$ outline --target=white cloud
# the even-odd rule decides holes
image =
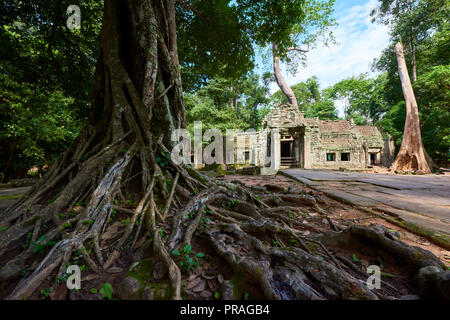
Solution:
[[[370,11],[377,6],[377,0],[369,0],[363,4],[353,6],[336,13],[336,18],[338,25],[334,27],[333,32],[336,38],[337,44],[326,47],[321,45],[307,53],[307,64],[306,68],[300,67],[295,75],[286,74],[285,66],[281,65],[282,70],[288,83],[292,85],[305,80],[314,75],[318,77],[322,88],[326,88],[343,79],[351,76],[366,72],[373,75],[370,69],[370,65],[374,59],[380,56],[382,50],[388,45],[389,35],[389,31],[388,26],[382,25],[375,23],[371,23]],[[277,84],[272,84],[271,89],[272,92],[278,90]],[[338,105],[340,116],[343,116],[342,107],[342,103]]]

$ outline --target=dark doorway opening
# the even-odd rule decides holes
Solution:
[[[371,153],[370,156],[370,163],[371,165],[375,165],[376,163],[376,155],[375,153]]]
[[[281,157],[292,157],[292,142],[281,142]]]

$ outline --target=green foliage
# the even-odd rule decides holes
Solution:
[[[53,0],[33,0],[22,2],[6,0],[0,4],[1,15],[0,24],[0,95],[0,143],[6,152],[0,155],[0,172],[4,173],[4,180],[24,176],[30,167],[53,163],[60,153],[65,150],[76,137],[86,119],[90,109],[90,101],[89,96],[92,83],[94,66],[98,50],[98,36],[100,29],[103,3],[94,0],[60,1],[59,8]],[[82,32],[71,32],[65,26],[66,15],[64,10],[71,4],[78,4],[83,12]]]
[[[44,243],[45,237],[45,235],[43,235],[38,241],[38,242],[33,241],[32,243],[33,247],[33,252],[36,253],[43,253],[45,248],[45,247],[54,245],[57,243],[54,241],[48,241]]]
[[[320,85],[317,77],[313,76],[304,82],[301,82],[291,87],[297,99],[299,106],[299,110],[305,113],[305,117],[309,118],[313,118],[317,117],[321,120],[332,120],[337,119],[337,111],[333,101],[330,96],[328,89],[320,91]],[[271,97],[271,101],[272,105],[276,105],[288,102],[287,97],[278,89]]]
[[[190,244],[187,244],[183,249],[183,254],[182,252],[181,254],[179,250],[173,250],[172,253],[173,255],[181,257],[184,255],[183,259],[180,263],[181,268],[188,272],[191,272],[195,270],[195,269],[199,264],[199,258],[204,258],[205,254],[201,252],[196,254],[196,255],[192,254],[192,248]]]
[[[380,22],[391,22],[391,42],[378,59],[374,61],[373,68],[384,72],[384,83],[380,85],[383,99],[388,107],[379,123],[385,132],[389,133],[394,139],[398,151],[402,141],[405,117],[405,105],[397,70],[397,62],[392,48],[400,39],[406,48],[405,57],[408,69],[412,75],[412,48],[414,48],[417,78],[413,85],[419,110],[422,138],[425,148],[430,156],[436,161],[449,161],[450,149],[448,123],[450,123],[449,87],[450,31],[448,19],[450,11],[450,2],[440,0],[428,0],[406,1],[380,0],[378,9],[371,14]]]
[[[111,284],[107,283],[103,283],[102,286],[102,287],[99,292],[101,296],[101,298],[105,298],[109,300],[112,300],[113,290],[113,288]]]
[[[436,159],[441,159],[450,160],[450,68],[450,64],[445,65],[440,65],[432,67],[429,71],[419,76],[414,86],[415,92],[420,99],[419,113],[420,117],[423,142],[429,154]]]
[[[362,74],[356,77],[351,77],[340,81],[331,87],[326,89],[326,95],[331,99],[336,100],[340,100],[344,102],[344,112],[347,119],[353,119],[355,123],[360,125],[365,124],[372,124],[376,122],[382,113],[386,111],[386,105],[381,95],[384,82],[382,76],[376,79],[370,78],[366,74]]]
[[[43,300],[48,299],[50,294],[53,291],[49,288],[44,288],[46,289],[41,289],[40,291],[41,295],[41,299]]]
[[[204,130],[213,128],[218,129],[225,133],[227,129],[241,129],[245,130],[250,128],[257,129],[260,125],[262,118],[266,115],[268,111],[266,107],[268,100],[267,96],[269,87],[261,85],[259,76],[253,74],[235,81],[224,78],[215,78],[210,80],[209,83],[194,93],[185,93],[186,114],[189,132],[193,135],[193,127],[194,121],[202,121]]]
[[[156,157],[156,161],[161,168],[162,168],[166,167],[169,163],[169,159],[170,159],[169,155],[163,152],[162,151],[160,155]]]

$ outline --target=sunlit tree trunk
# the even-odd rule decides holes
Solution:
[[[278,52],[278,45],[276,44],[272,44],[273,60],[273,65],[274,75],[277,83],[280,89],[287,98],[289,103],[290,104],[295,105],[293,106],[298,107],[298,103],[294,93],[290,86],[288,85],[283,76],[280,69],[280,58]]]
[[[407,69],[403,51],[403,46],[400,42],[395,45],[395,49],[398,65],[398,71],[400,78],[406,106],[406,118],[402,144],[398,154],[391,168],[393,171],[402,172],[413,172],[423,174],[430,173],[431,171],[426,159],[421,137],[421,133],[420,126],[418,108],[417,104],[411,84]]]

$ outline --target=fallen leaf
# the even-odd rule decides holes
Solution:
[[[212,295],[212,292],[208,291],[203,291],[200,293],[200,297],[202,298],[206,298],[204,299],[212,297],[213,293]]]
[[[205,280],[201,280],[195,287],[193,287],[192,291],[196,293],[200,292],[205,290],[206,286],[206,282]]]
[[[185,288],[189,290],[196,286],[200,283],[201,279],[200,277],[195,277],[197,278],[194,278],[190,281],[186,282],[185,287]]]

